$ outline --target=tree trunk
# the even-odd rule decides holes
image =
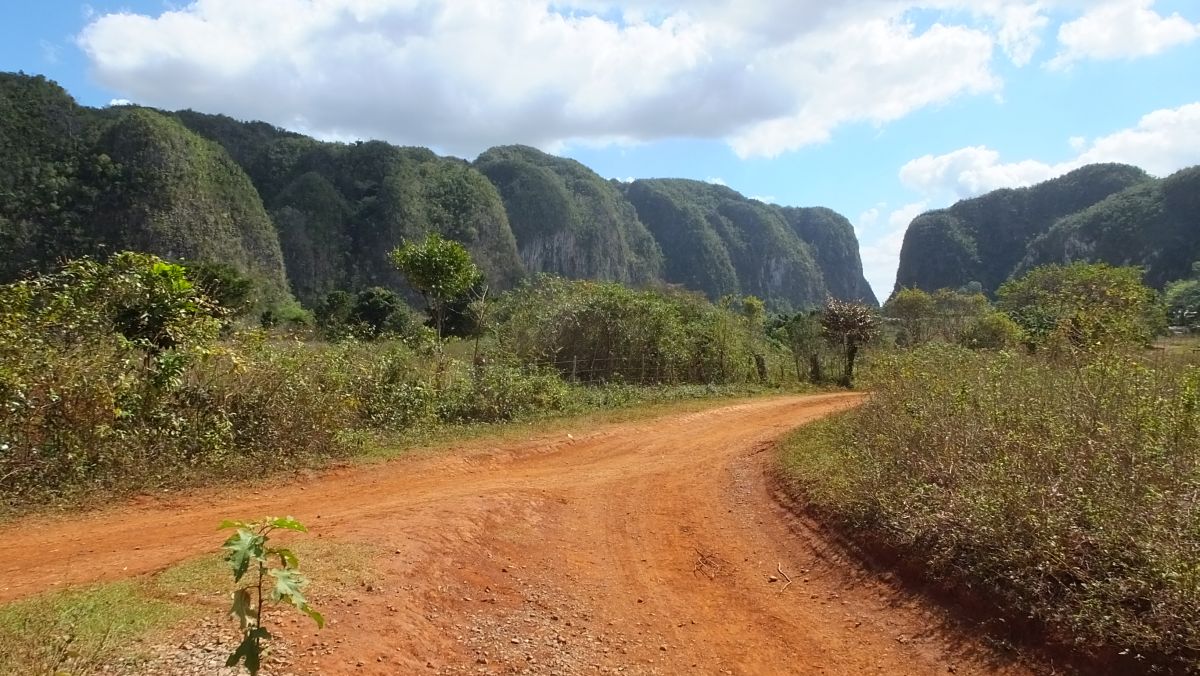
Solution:
[[[854,364],[858,349],[858,345],[853,342],[849,342],[846,347],[846,360],[845,369],[841,385],[847,388],[853,388]]]

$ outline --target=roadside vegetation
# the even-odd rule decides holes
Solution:
[[[797,431],[783,446],[784,476],[806,508],[868,552],[897,556],[931,581],[993,606],[1003,618],[1108,670],[1188,673],[1200,667],[1200,372],[1192,350],[1146,350],[1152,339],[1164,329],[1164,306],[1133,269],[1080,264],[1037,269],[1000,287],[995,311],[982,295],[960,306],[946,302],[953,292],[900,291],[885,308],[891,332],[905,347],[874,350],[865,377],[872,396],[858,410]]]
[[[55,505],[319,465],[440,430],[680,399],[750,393],[809,384],[813,374],[794,369],[795,347],[756,297],[728,297],[715,304],[696,294],[669,288],[637,291],[617,284],[539,277],[506,294],[493,296],[461,246],[435,236],[396,249],[397,265],[424,294],[431,311],[416,311],[392,291],[375,287],[353,294],[332,291],[312,315],[298,307],[265,311],[253,326],[254,284],[225,265],[170,263],[146,254],[120,253],[104,261],[78,259],[58,271],[0,287],[0,514]],[[827,346],[805,346],[836,366],[838,352]]]
[[[53,591],[0,606],[0,674],[55,674],[140,673],[145,664],[163,660],[161,645],[172,642],[203,645],[214,654],[209,663],[218,668],[242,641],[238,620],[230,616],[210,621],[214,611],[230,609],[230,563],[220,554],[215,553],[186,560],[150,576],[65,590]],[[330,538],[318,539],[302,538],[289,544],[295,556],[304,562],[305,575],[312,583],[310,599],[319,604],[362,588],[376,578],[374,562],[381,552],[368,545],[352,544]],[[264,607],[263,620],[275,624],[287,621],[287,608],[279,608],[268,602]],[[202,668],[188,663],[187,669]]]

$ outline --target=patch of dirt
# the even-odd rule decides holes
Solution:
[[[771,499],[767,479],[773,441],[795,427],[858,403],[857,394],[767,399],[653,420],[535,436],[520,443],[470,442],[458,453],[335,470],[239,499],[219,492],[185,494],[66,519],[29,519],[0,528],[0,602],[59,587],[144,575],[218,547],[220,519],[292,514],[311,527],[310,537],[368,543],[386,553],[372,562],[377,579],[353,591],[310,595],[330,623],[320,633],[302,617],[282,622],[274,674],[873,674],[1025,674],[1028,669],[961,631],[932,609],[849,564],[815,530],[801,528]],[[142,673],[198,673],[223,651],[207,630],[165,649]]]

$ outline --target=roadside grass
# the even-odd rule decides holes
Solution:
[[[114,583],[58,592],[19,601],[0,607],[0,674],[86,674],[119,657],[136,657],[140,640],[197,615],[197,610],[181,603],[163,600],[146,595],[141,581],[122,581]]]
[[[616,384],[592,386],[562,384],[566,391],[559,405],[552,408],[526,408],[510,418],[484,421],[472,420],[447,421],[432,417],[411,420],[400,426],[355,426],[332,430],[324,444],[268,462],[254,453],[230,453],[223,456],[223,462],[155,469],[153,476],[133,476],[116,484],[83,484],[62,486],[43,495],[30,494],[20,501],[0,502],[0,525],[33,513],[74,513],[81,509],[100,508],[122,498],[220,486],[233,479],[241,486],[262,485],[346,463],[375,462],[417,454],[448,452],[456,445],[485,438],[507,441],[575,427],[630,421],[711,407],[716,402],[732,402],[765,396],[818,392],[816,387],[805,385],[765,386],[750,384],[637,386]]]
[[[357,449],[351,457],[352,461],[374,462],[417,454],[445,453],[455,445],[483,439],[507,442],[560,431],[643,420],[674,414],[701,411],[718,403],[730,405],[767,396],[814,393],[821,390],[808,386],[770,387],[750,385],[690,385],[651,387],[611,385],[596,387],[578,387],[578,394],[566,410],[532,412],[512,421],[467,423],[418,427],[399,432],[362,431],[354,435],[353,442]]]
[[[228,567],[218,552],[189,559],[156,574],[116,582],[48,593],[0,606],[0,674],[88,674],[112,664],[134,667],[148,658],[148,649],[187,628],[202,617],[227,610],[232,583]],[[373,577],[372,560],[381,553],[373,546],[322,539],[297,541],[292,544],[313,592],[314,602],[363,585]],[[214,532],[214,544],[222,538]]]
[[[1110,354],[1080,361],[1060,362],[1008,353],[976,353],[945,346],[880,357],[871,366],[868,387],[874,391],[860,409],[797,430],[781,446],[782,471],[800,505],[868,551],[882,551],[937,585],[991,605],[1010,625],[1034,628],[1039,642],[1061,647],[1105,673],[1194,673],[1200,669],[1200,368],[1147,355]]]

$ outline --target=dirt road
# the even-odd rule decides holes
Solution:
[[[295,673],[399,673],[866,674],[1025,673],[948,626],[938,614],[857,570],[816,534],[773,503],[765,477],[772,441],[799,425],[856,403],[853,394],[765,399],[653,420],[550,434],[497,448],[477,441],[458,453],[338,470],[260,493],[235,505],[222,493],[195,494],[97,512],[74,520],[26,521],[0,529],[0,602],[55,587],[145,574],[214,548],[214,523],[231,516],[295,514],[318,536],[373,543],[382,553],[373,564],[380,577],[370,589],[323,602],[331,624],[318,634],[301,624],[284,627],[299,657],[287,668]]]

